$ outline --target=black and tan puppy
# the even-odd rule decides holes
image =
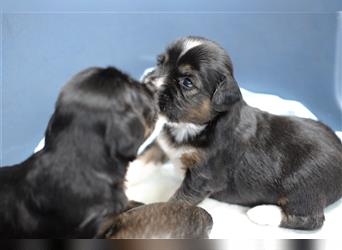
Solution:
[[[22,163],[14,166],[0,168],[0,237],[93,237],[96,233],[101,220],[109,214],[122,212],[128,208],[129,203],[124,192],[124,179],[128,162],[135,158],[138,148],[154,127],[156,110],[151,93],[145,85],[140,84],[114,68],[90,68],[76,75],[63,89],[56,104],[55,111],[50,120],[45,135],[45,147]]]
[[[171,44],[163,54],[159,56],[156,69],[145,77],[145,81],[154,83],[158,88],[160,113],[167,121],[157,141],[159,146],[163,149],[172,161],[186,171],[183,182],[170,201],[181,201],[191,204],[197,204],[207,197],[211,197],[220,201],[254,207],[261,204],[275,204],[281,207],[281,216],[280,226],[291,228],[312,230],[322,226],[324,219],[324,208],[342,197],[342,145],[332,130],[320,122],[302,118],[272,115],[247,105],[243,100],[237,83],[234,78],[232,62],[223,48],[213,41],[197,37],[186,37]],[[157,144],[151,147],[157,150]]]

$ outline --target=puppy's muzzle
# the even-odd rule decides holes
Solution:
[[[165,112],[167,111],[167,107],[172,101],[172,96],[164,92],[163,92],[159,94],[158,101],[158,105],[161,112]]]

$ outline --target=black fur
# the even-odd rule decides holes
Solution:
[[[168,153],[167,148],[188,150],[183,154],[190,163],[197,162],[194,166],[182,165],[186,170],[185,180],[170,201],[181,201],[191,204],[197,204],[207,197],[211,197],[221,201],[249,206],[264,204],[278,204],[284,212],[281,227],[312,230],[322,226],[324,219],[324,208],[342,197],[342,146],[340,141],[331,129],[320,122],[294,117],[272,115],[247,105],[243,100],[237,84],[234,78],[231,60],[223,49],[216,43],[200,37],[188,37],[179,40],[169,46],[154,70],[146,80],[153,82],[163,76],[164,82],[158,90],[160,111],[168,120],[158,140],[167,145],[166,152],[172,160],[171,149]],[[197,133],[189,135],[180,140],[176,136],[180,125],[189,123],[206,126]],[[184,77],[191,79],[193,87],[185,89],[181,82]],[[199,43],[188,50],[184,49],[189,41]]]
[[[154,103],[153,93],[144,85],[137,82],[121,72],[114,68],[90,68],[76,75],[63,89],[56,104],[55,111],[50,120],[45,135],[45,147],[22,163],[14,166],[0,168],[0,237],[26,238],[87,238],[95,236],[103,218],[111,214],[117,214],[127,209],[128,201],[124,191],[124,179],[128,162],[135,158],[138,148],[148,135],[149,131],[153,129],[157,112]]]

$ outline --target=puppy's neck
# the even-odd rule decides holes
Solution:
[[[201,133],[206,127],[206,125],[199,125],[191,123],[182,123],[184,122],[176,123],[172,122],[168,122],[165,124],[169,127],[171,135],[173,136],[176,142],[181,143],[190,139],[193,138]]]

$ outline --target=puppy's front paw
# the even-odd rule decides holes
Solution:
[[[248,210],[247,213],[248,218],[253,222],[257,224],[262,225],[279,226],[282,220],[282,210],[279,206],[273,205],[259,205]]]

